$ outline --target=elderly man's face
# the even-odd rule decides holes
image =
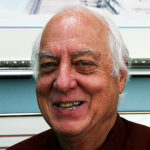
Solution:
[[[100,23],[94,23],[92,18],[80,15],[80,17],[66,15],[65,17],[57,17],[48,24],[43,34],[40,52],[40,63],[39,76],[37,84],[37,96],[39,105],[44,117],[49,124],[54,128],[57,133],[62,133],[68,135],[75,135],[91,131],[92,128],[96,128],[102,126],[105,121],[110,120],[116,116],[117,112],[118,95],[121,93],[124,88],[125,80],[119,77],[115,78],[110,75],[112,71],[112,63],[107,44],[107,34],[108,32],[106,27]]]

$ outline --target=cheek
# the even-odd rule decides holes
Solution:
[[[115,98],[116,96],[114,91],[116,90],[115,84],[113,87],[112,84],[114,83],[111,83],[112,81],[113,80],[108,77],[104,76],[95,76],[91,77],[91,75],[88,79],[88,77],[83,78],[85,79],[80,78],[80,82],[82,87],[86,93],[90,94],[92,101],[89,103],[93,104],[90,106],[98,107],[102,107],[102,106],[104,107],[109,103],[114,100],[114,96]]]
[[[89,107],[90,112],[95,114],[97,111],[101,113],[101,112],[104,108],[102,110],[102,107],[105,107],[107,102],[108,96],[108,89],[107,91],[109,84],[108,86],[107,81],[104,77],[92,76],[88,77],[80,78],[80,83],[82,84],[80,84],[83,90],[90,95],[91,99]]]
[[[45,119],[49,122],[48,120],[49,120],[48,114],[52,114],[50,112],[49,106],[50,107],[48,99],[49,93],[50,93],[53,81],[52,78],[48,77],[40,77],[38,80],[36,87],[36,93],[39,106],[40,109]]]
[[[98,93],[103,90],[106,85],[106,82],[104,78],[102,76],[101,78],[96,76],[90,76],[88,77],[84,77],[82,78],[81,76],[80,80],[80,84],[82,87],[86,92],[91,94],[92,95],[96,93]]]
[[[36,87],[37,95],[41,95],[45,96],[49,94],[49,92],[51,89],[53,83],[53,79],[49,77],[39,77]]]

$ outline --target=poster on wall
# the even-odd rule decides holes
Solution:
[[[150,1],[148,0],[20,0],[0,0],[0,26],[6,25],[11,26],[43,26],[47,20],[48,16],[53,16],[54,13],[58,11],[60,7],[71,4],[75,3],[79,3],[84,5],[87,6],[105,10],[113,16],[118,26],[150,26]]]

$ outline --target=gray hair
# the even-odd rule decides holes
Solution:
[[[128,51],[126,46],[125,45],[118,28],[113,22],[107,12],[96,8],[86,7],[79,5],[78,6],[74,6],[68,7],[64,9],[57,13],[58,14],[63,11],[71,8],[76,11],[80,11],[86,9],[101,22],[104,21],[106,24],[109,30],[108,39],[108,46],[110,51],[110,55],[112,59],[113,65],[113,70],[111,74],[112,76],[117,77],[119,74],[121,70],[126,72],[128,73],[127,63],[128,65],[130,60]],[[43,29],[34,44],[32,55],[32,66],[34,74],[35,79],[37,80],[38,76],[39,68],[39,57],[40,45],[42,34],[44,29]]]

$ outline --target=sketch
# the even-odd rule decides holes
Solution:
[[[150,26],[150,0],[12,0],[0,0],[0,26],[44,26],[48,19],[48,16],[52,17],[60,8],[60,7],[65,6],[69,4],[75,3],[79,3],[83,5],[96,8],[105,10],[111,14],[115,21],[118,26]]]
[[[148,0],[20,0],[0,0],[0,13],[12,13],[31,14],[36,14],[36,15],[40,14],[44,14],[52,12],[55,12],[59,7],[68,4],[66,3],[71,3],[78,2],[82,4],[87,6],[96,7],[100,9],[105,9],[112,14],[117,15],[119,15],[127,13],[135,13],[150,14],[150,1]]]
[[[96,7],[108,10],[111,14],[115,14],[117,15],[127,13],[137,13],[150,14],[150,1],[148,0],[80,0],[81,3],[88,6]]]

